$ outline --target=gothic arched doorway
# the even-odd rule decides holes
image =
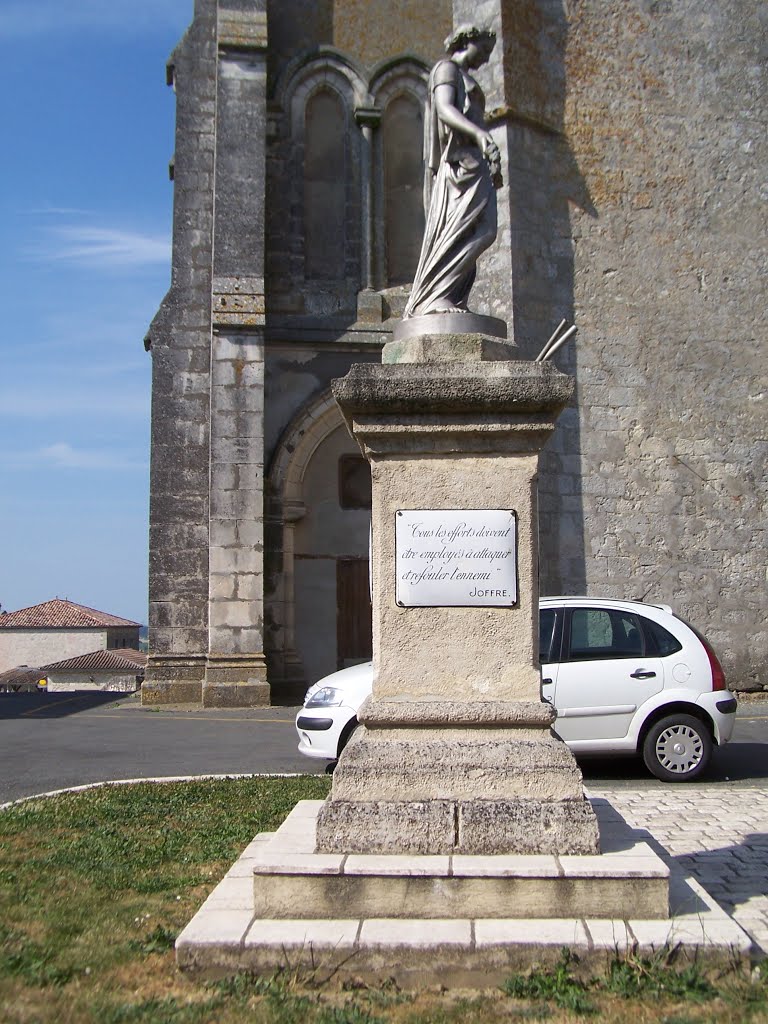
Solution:
[[[303,407],[284,433],[273,458],[269,476],[267,576],[265,588],[270,683],[283,696],[298,697],[305,686],[332,671],[371,657],[371,618],[368,579],[368,544],[370,520],[370,468],[348,433],[332,396],[326,392]]]

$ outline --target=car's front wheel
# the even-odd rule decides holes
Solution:
[[[712,740],[706,725],[694,716],[681,714],[663,718],[652,726],[643,742],[643,760],[650,772],[660,780],[670,782],[687,782],[699,777],[706,769],[712,753]]]
[[[343,750],[344,750],[352,735],[357,728],[359,723],[357,718],[353,717],[345,726],[340,736],[338,744],[337,757],[340,757]]]

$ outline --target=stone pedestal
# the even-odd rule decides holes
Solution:
[[[382,353],[382,364],[411,363],[476,362],[490,360],[513,360],[518,353],[515,344],[507,339],[507,323],[497,318],[466,312],[455,312],[414,317],[399,322],[394,327],[391,341],[384,345]]]
[[[187,655],[157,654],[150,651],[144,681],[141,688],[141,705],[161,705],[179,703],[201,703],[202,683],[205,672],[205,655]]]
[[[262,655],[241,655],[208,653],[205,678],[202,687],[202,702],[204,707],[253,707],[270,705],[270,687],[267,681],[267,671],[265,659]]]
[[[464,362],[357,365],[333,389],[349,427],[371,464],[373,484],[372,532],[374,668],[373,693],[360,712],[361,724],[335,770],[332,794],[317,818],[317,850],[322,852],[591,854],[599,851],[597,824],[583,793],[581,774],[569,750],[551,731],[554,710],[541,702],[538,660],[538,554],[536,484],[539,455],[573,389],[573,381],[550,365],[506,360],[485,361],[474,337],[469,337]],[[403,606],[396,599],[396,515],[403,510],[509,510],[516,516],[516,598],[462,606]]]

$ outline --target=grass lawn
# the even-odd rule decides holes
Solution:
[[[555,1024],[583,1020],[668,1024],[768,1022],[768,986],[764,977],[752,980],[735,971],[715,975],[629,959],[614,960],[603,977],[579,981],[565,952],[558,969],[510,978],[503,989],[480,992],[452,991],[401,992],[391,985],[369,988],[329,983],[315,987],[311,978],[283,974],[266,980],[244,976],[217,983],[196,982],[176,972],[172,941],[254,834],[274,829],[298,800],[324,798],[331,782],[326,776],[266,778],[110,787],[21,804],[0,813],[0,1021],[4,1024],[91,1024],[243,1024],[247,1022],[354,1024],[395,1021],[405,1024],[464,1024],[544,1020]]]

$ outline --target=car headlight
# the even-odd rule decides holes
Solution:
[[[305,702],[305,708],[337,706],[341,704],[343,699],[343,691],[335,688],[326,686],[319,689]]]

